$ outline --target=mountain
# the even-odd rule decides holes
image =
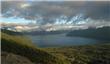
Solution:
[[[77,37],[75,36],[80,37],[92,38],[102,40],[106,40],[110,41],[110,27],[104,27],[100,28],[90,28],[82,30],[75,30],[68,33],[67,36],[74,36]]]
[[[10,34],[11,31],[3,32],[3,29],[1,32],[1,51],[3,52],[7,52],[9,54],[10,53],[14,54],[12,56],[18,57],[15,55],[20,55],[21,57],[25,57],[31,61],[32,63],[39,64],[68,64],[70,63],[63,58],[59,58],[59,56],[54,55],[48,52],[46,52],[46,51],[39,48],[38,48],[32,44],[30,40],[23,35],[13,35],[15,34],[11,35]],[[14,64],[17,62],[15,60],[15,63]]]
[[[30,24],[25,25],[15,24],[7,24],[3,23],[5,24],[1,23],[1,27],[2,25],[1,29],[7,29],[12,31],[21,32],[25,32],[38,31],[48,31],[46,32],[53,31],[58,31],[63,30],[61,31],[68,30],[72,30],[81,29],[85,29],[89,27],[86,26],[77,25],[71,24],[64,24],[66,23],[62,24],[63,23],[59,24],[49,24],[49,23],[44,25]]]
[[[58,31],[34,31],[28,32],[24,32],[25,35],[34,35],[32,36],[41,35],[48,35],[52,34],[50,35],[55,34],[62,34],[68,32],[68,30],[60,30]]]
[[[17,32],[5,29],[1,29],[1,32],[11,35],[23,35],[23,33],[21,32]]]

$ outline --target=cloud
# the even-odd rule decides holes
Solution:
[[[67,17],[66,20],[68,22],[70,22],[73,18],[74,17],[80,14],[83,14],[83,18],[81,20],[83,19],[87,20],[85,19],[90,18],[94,20],[99,20],[110,21],[110,1],[2,1],[1,6],[1,10],[3,17],[12,17],[14,16],[23,18],[31,20],[35,20],[40,23],[43,24],[51,23],[55,23],[57,18],[58,19],[64,20],[65,19],[61,18],[61,16],[65,16]],[[73,23],[75,22],[77,21],[73,21]],[[79,21],[80,21],[80,20],[76,20]]]
[[[109,20],[110,22],[110,2],[108,1],[109,2],[104,1],[102,2],[90,2],[88,6],[86,7],[87,11],[86,10],[87,13],[86,14],[87,16],[92,18],[93,19],[103,19],[101,20],[105,19],[103,20]]]

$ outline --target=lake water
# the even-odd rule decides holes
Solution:
[[[64,46],[68,46],[81,45],[95,44],[97,44],[99,41],[100,43],[100,41],[93,39],[86,38],[80,37],[68,37],[64,35],[66,34],[57,34],[53,35],[35,35],[37,36],[28,35],[34,44],[38,46],[39,47],[53,47]]]

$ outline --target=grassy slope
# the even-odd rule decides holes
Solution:
[[[29,42],[32,42],[26,39],[28,38],[24,38],[26,37],[19,35],[21,36],[15,35],[10,35],[6,33],[1,32],[1,45],[2,51],[11,52],[12,53],[26,57],[32,61],[32,62],[44,64],[69,64],[69,62],[68,62],[64,59],[62,58],[61,60],[60,58],[53,55],[43,50],[37,48],[33,45],[31,45],[33,44]]]
[[[67,60],[71,62],[71,64],[110,64],[110,44],[99,44],[101,45],[97,44],[99,45],[93,45],[79,46],[69,47],[55,48],[45,48],[45,50],[49,50],[47,51],[55,55],[56,53],[56,55],[60,54],[65,56]]]

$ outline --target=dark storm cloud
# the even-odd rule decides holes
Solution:
[[[6,17],[14,16],[21,17],[32,20],[36,20],[39,19],[39,16],[43,17],[41,18],[43,19],[39,20],[42,24],[49,23],[53,23],[56,19],[61,17],[63,14],[63,16],[67,16],[67,21],[70,21],[72,18],[73,17],[78,14],[83,14],[84,18],[85,19],[89,17],[90,18],[98,20],[97,19],[107,20],[105,21],[110,21],[110,2],[108,1],[101,1],[103,2],[99,1],[93,2],[88,1],[90,2],[86,1],[55,1],[57,2],[53,1],[55,2],[49,1],[51,2],[31,1],[30,2],[28,1],[29,2],[23,1],[4,1],[0,4],[2,4],[1,9],[2,7],[1,11],[3,16]],[[30,4],[30,6],[26,7],[24,8],[20,6],[24,4]]]
[[[104,2],[90,2],[86,8],[87,9],[86,12],[86,16],[91,17],[93,19],[101,19],[104,20],[102,19],[110,21],[110,2],[108,1],[109,2],[104,1],[106,2],[102,1]]]

